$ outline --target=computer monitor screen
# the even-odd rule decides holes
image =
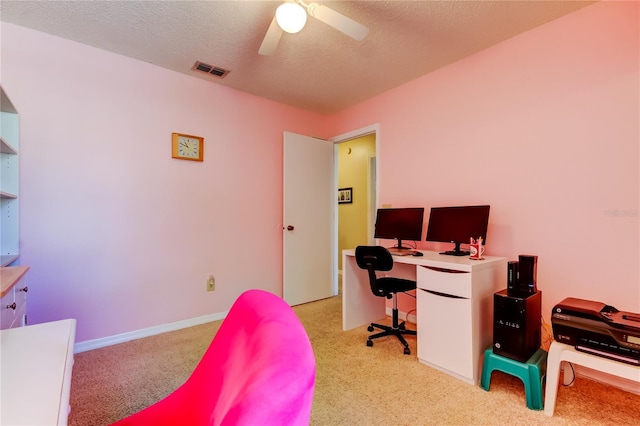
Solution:
[[[454,255],[458,256],[469,255],[469,251],[461,251],[460,244],[468,244],[471,238],[478,239],[480,236],[486,243],[490,205],[480,205],[478,206],[438,207],[431,208],[426,237],[426,241],[437,242],[447,242],[455,244],[455,249],[440,253],[443,254]]]
[[[397,246],[392,248],[398,250],[410,250],[413,248],[402,245],[402,240],[410,240],[419,241],[422,237],[422,233],[424,214],[424,207],[416,208],[392,208],[378,209],[375,227],[374,238],[387,239],[393,239],[397,240]]]

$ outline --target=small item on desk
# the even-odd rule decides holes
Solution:
[[[483,258],[482,256],[485,250],[485,246],[483,244],[483,238],[480,236],[476,241],[472,236],[470,239],[470,259],[475,260],[482,260]]]
[[[420,251],[414,251],[412,254],[412,256],[423,256],[424,254]]]

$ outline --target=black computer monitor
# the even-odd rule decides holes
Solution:
[[[453,255],[458,256],[469,255],[469,251],[461,251],[460,244],[469,243],[471,238],[477,239],[481,236],[486,244],[490,205],[479,205],[477,206],[437,207],[431,208],[425,241],[454,243],[456,247],[452,250],[443,252],[441,254]]]
[[[424,214],[424,207],[415,207],[413,208],[392,208],[378,209],[375,227],[374,238],[387,239],[394,239],[398,241],[396,247],[392,247],[392,251],[413,250],[413,247],[402,246],[402,240],[409,240],[420,241],[422,237],[422,233]]]

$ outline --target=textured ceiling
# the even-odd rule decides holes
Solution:
[[[528,30],[584,7],[593,1],[329,1],[317,1],[367,26],[370,31],[364,41],[358,42],[310,16],[305,28],[298,34],[284,34],[275,54],[267,57],[258,54],[259,47],[280,1],[24,1],[1,0],[0,5],[0,20],[9,22],[151,63],[172,70],[291,105],[324,114],[336,112]],[[231,71],[222,79],[192,70],[196,60]]]

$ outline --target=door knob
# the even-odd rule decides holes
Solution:
[[[290,225],[288,225],[286,229],[289,231],[290,231],[294,230],[294,226]]]

